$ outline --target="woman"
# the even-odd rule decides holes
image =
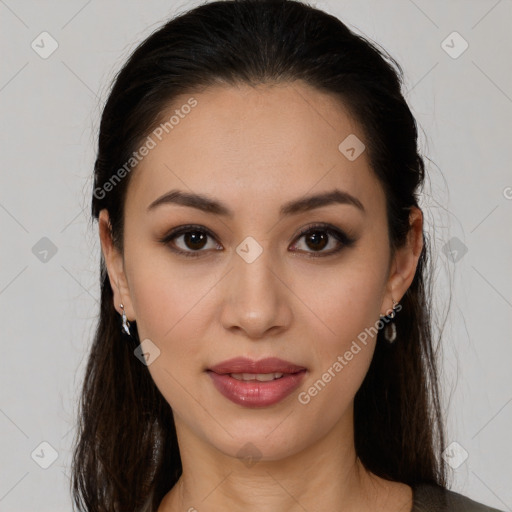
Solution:
[[[428,249],[417,195],[424,178],[424,164],[417,148],[417,125],[402,95],[400,65],[333,17],[294,0],[230,0],[202,5],[170,21],[138,47],[117,77],[102,116],[92,204],[93,218],[98,220],[103,258],[101,264],[101,313],[86,373],[80,412],[81,421],[73,464],[73,490],[76,506],[86,511],[335,511],[495,511],[447,489],[443,457],[444,439],[432,335]]]

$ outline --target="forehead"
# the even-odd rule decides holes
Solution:
[[[233,210],[243,209],[249,203],[279,204],[302,195],[339,188],[347,191],[369,206],[383,201],[382,191],[372,171],[366,149],[355,159],[347,158],[344,141],[348,140],[359,151],[364,145],[364,133],[341,102],[330,94],[321,92],[301,82],[283,84],[251,86],[212,86],[200,92],[179,96],[161,115],[162,124],[149,135],[155,144],[133,172],[128,196],[145,207],[158,196],[173,188],[219,197],[231,205]]]

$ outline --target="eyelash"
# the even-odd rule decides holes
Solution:
[[[344,248],[350,247],[355,243],[355,239],[337,228],[329,224],[321,223],[308,226],[300,231],[296,238],[298,241],[305,235],[316,232],[323,232],[336,239],[342,245],[337,248],[325,254],[305,251],[308,256],[314,258],[331,256],[338,253]],[[167,246],[174,252],[183,256],[193,258],[201,256],[203,250],[191,251],[184,251],[170,246],[170,242],[182,235],[193,232],[197,232],[205,234],[213,239],[216,239],[209,230],[203,227],[196,225],[185,225],[174,229],[158,241]],[[295,250],[292,252],[301,252]]]

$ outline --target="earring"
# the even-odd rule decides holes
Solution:
[[[129,337],[131,335],[130,330],[130,324],[128,320],[127,319],[126,314],[124,310],[124,306],[121,302],[120,307],[122,310],[122,327],[123,329]]]
[[[397,330],[395,322],[389,321],[384,329],[384,336],[387,342],[391,345],[396,340],[397,334]],[[396,315],[396,308],[399,303],[392,299],[393,303],[393,308],[392,312],[388,315],[380,315],[381,320],[383,318],[393,319]]]

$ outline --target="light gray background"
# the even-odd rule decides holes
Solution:
[[[98,267],[100,251],[96,224],[91,230],[89,220],[91,177],[100,112],[112,79],[133,48],[171,15],[201,2],[100,0],[46,1],[0,0],[0,38],[2,51],[0,75],[1,136],[0,213],[1,252],[0,269],[0,318],[2,329],[0,428],[1,437],[0,504],[1,511],[70,511],[69,466],[77,400],[98,309]],[[443,340],[443,385],[449,432],[447,443],[458,442],[451,460],[457,460],[466,450],[468,457],[453,473],[452,489],[503,510],[512,510],[511,428],[512,418],[512,342],[510,334],[512,306],[512,176],[509,156],[512,112],[511,34],[512,4],[510,0],[435,1],[417,0],[330,0],[316,4],[341,18],[353,29],[377,41],[404,66],[407,97],[420,126],[422,150],[433,162],[427,160],[430,181],[422,201],[435,250],[437,291],[436,310],[442,315],[448,311]],[[43,30],[49,32],[59,45],[54,54],[43,60],[30,46]],[[456,30],[470,45],[457,59],[447,54],[441,43]],[[33,248],[43,236],[50,239],[58,251],[47,256]],[[50,443],[58,457],[46,470],[38,464],[51,462],[52,449],[40,443]],[[448,41],[454,52],[461,48],[462,40]],[[446,247],[460,251],[448,256]]]

